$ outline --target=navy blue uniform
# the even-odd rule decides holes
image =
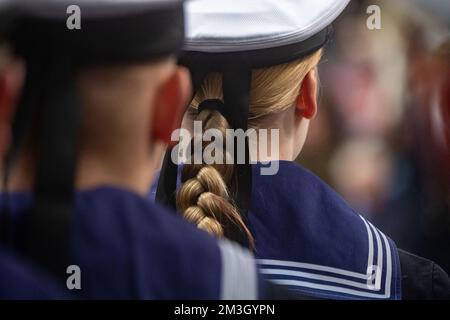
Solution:
[[[145,198],[128,191],[111,187],[103,187],[79,193],[76,198],[75,211],[71,228],[71,239],[70,262],[81,269],[81,290],[70,292],[81,298],[146,299],[253,299],[258,297],[259,284],[255,263],[251,256],[234,245],[227,242],[218,242],[207,234],[194,228],[177,216],[149,203]],[[32,196],[27,193],[15,193],[3,198],[11,214],[17,219],[23,218],[32,202]],[[19,281],[14,283],[15,288],[28,285]]]
[[[54,279],[32,267],[28,261],[19,258],[12,252],[2,249],[0,252],[0,300],[23,299],[30,299],[34,300],[39,299],[69,298],[69,295],[63,292],[62,288],[56,283]]]
[[[260,170],[263,166],[259,164],[253,164],[253,186],[248,225],[255,239],[256,249],[255,253],[263,274],[269,279],[289,287],[299,293],[321,298],[342,299],[402,299],[402,274],[400,258],[405,254],[399,254],[395,243],[350,207],[334,190],[312,173],[294,162],[280,161],[278,174],[271,176],[261,175]],[[149,196],[154,200],[155,186]]]
[[[387,237],[357,213],[333,190],[309,171],[292,162],[280,162],[279,172],[274,176],[264,176],[260,174],[260,165],[253,165],[253,189],[251,207],[249,215],[249,226],[255,237],[257,249],[256,253],[263,270],[267,277],[302,292],[321,297],[341,299],[401,299],[400,269],[398,253],[395,244]]]

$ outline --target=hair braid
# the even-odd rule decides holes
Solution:
[[[249,230],[245,224],[239,212],[233,203],[230,194],[230,190],[228,186],[231,186],[234,179],[234,165],[225,163],[226,155],[225,151],[223,154],[223,164],[185,164],[182,173],[182,185],[177,194],[177,209],[183,213],[184,218],[198,226],[199,228],[219,237],[227,236],[227,234],[231,228],[237,228],[247,236],[250,245],[253,249],[253,238]],[[204,110],[194,119],[202,122],[204,130],[213,129],[218,129],[226,138],[226,131],[229,127],[228,121],[218,112],[211,110]],[[203,151],[211,142],[204,142],[202,146]]]
[[[177,206],[186,219],[212,234],[227,237],[229,231],[237,228],[245,234],[249,240],[250,246],[254,249],[254,241],[251,234],[231,199],[230,194],[234,194],[237,190],[234,165],[224,164],[202,165],[186,164],[182,172],[182,185],[177,194]],[[299,94],[303,80],[308,73],[317,66],[322,54],[321,49],[307,57],[284,64],[253,70],[252,75],[250,98],[249,127],[258,128],[264,123],[266,116],[284,111],[294,106]],[[196,110],[204,100],[213,99],[223,100],[223,77],[221,73],[214,72],[207,75],[201,86],[197,91],[190,105],[191,110]],[[202,121],[204,130],[212,128],[220,130],[226,139],[226,129],[230,127],[225,118],[217,111],[205,110],[189,120]],[[202,145],[204,150],[211,142],[207,142]]]

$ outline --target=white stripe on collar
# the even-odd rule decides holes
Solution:
[[[315,290],[318,294],[322,293],[329,296],[334,296],[337,298],[344,298],[389,299],[393,297],[391,288],[393,283],[393,259],[390,244],[386,236],[362,217],[360,216],[366,227],[368,238],[368,260],[366,273],[362,273],[326,266],[314,264],[291,261],[260,259],[257,261],[260,266],[260,272],[268,278],[278,284],[287,286],[301,291],[306,288]],[[376,263],[374,253],[376,249],[377,254]]]

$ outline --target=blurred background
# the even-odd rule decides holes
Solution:
[[[396,242],[399,247],[435,261],[450,273],[450,96],[450,0],[396,0],[364,1],[352,0],[350,6],[335,25],[335,38],[328,48],[319,69],[321,86],[319,115],[312,124],[307,144],[298,161],[313,171],[334,187],[351,205],[380,228]],[[381,29],[369,30],[366,23],[371,14],[366,12],[369,5],[378,5],[381,10]]]

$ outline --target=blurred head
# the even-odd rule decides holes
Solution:
[[[321,57],[321,50],[305,58],[289,63],[253,71],[250,96],[249,127],[257,129],[279,129],[279,140],[280,151],[279,155],[271,155],[271,159],[261,159],[258,152],[258,161],[277,160],[294,160],[300,152],[305,141],[310,121],[315,115],[317,111],[317,97],[318,83],[316,67]],[[234,165],[227,164],[201,165],[186,164],[183,169],[182,180],[183,184],[177,193],[177,206],[187,219],[208,232],[218,236],[227,236],[227,225],[231,224],[238,225],[252,242],[251,235],[231,200],[230,193],[235,192],[234,179]],[[219,112],[211,110],[204,110],[199,114],[196,110],[202,101],[210,99],[223,99],[222,84],[222,75],[218,73],[209,74],[191,102],[188,114],[185,116],[183,126],[191,130],[193,121],[201,121],[203,130],[218,129],[225,135],[225,130],[230,128],[226,120]],[[204,142],[203,149],[208,145]]]
[[[82,109],[81,124],[80,158],[77,183],[81,189],[104,183],[128,187],[142,193],[147,193],[164,144],[169,140],[172,130],[178,126],[185,106],[190,95],[189,78],[186,70],[176,66],[174,57],[141,64],[117,66],[93,67],[82,70],[79,75],[79,89]],[[1,133],[2,151],[9,146],[10,116],[14,110],[16,98],[20,92],[20,85],[10,79],[17,79],[18,69],[10,65],[1,76],[0,89]],[[29,187],[31,171],[29,165],[33,156],[33,137],[28,137],[17,166],[17,170],[13,169],[10,188],[14,189],[15,181],[18,188]],[[30,173],[24,176],[24,172]]]

